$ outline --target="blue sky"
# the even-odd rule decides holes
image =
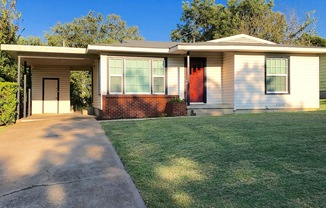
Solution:
[[[126,21],[128,26],[138,26],[140,33],[146,40],[169,41],[171,30],[176,29],[176,24],[180,22],[180,18],[182,13],[182,0],[18,0],[17,8],[22,14],[22,22],[19,23],[21,29],[26,28],[21,34],[25,37],[30,35],[43,37],[46,31],[47,31],[58,22],[64,23],[69,22],[76,18],[86,15],[90,10],[101,13],[105,16],[114,13],[121,16],[122,19]],[[292,11],[296,12],[298,16],[304,18],[305,12],[309,11],[316,10],[315,16],[318,20],[317,27],[317,34],[326,38],[326,0],[275,0],[274,12],[278,10],[286,14]],[[216,3],[225,4],[227,0],[216,0]]]

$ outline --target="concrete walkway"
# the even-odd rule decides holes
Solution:
[[[14,125],[0,133],[0,207],[106,207],[145,207],[144,203],[111,144],[105,135],[100,125],[94,118],[75,114],[67,116],[35,116]]]

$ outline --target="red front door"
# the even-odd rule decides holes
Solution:
[[[205,59],[203,58],[192,58],[190,61],[190,85],[189,89],[190,97],[190,102],[204,102],[204,78],[205,72],[204,74],[205,66]]]

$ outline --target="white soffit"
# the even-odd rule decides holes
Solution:
[[[1,50],[3,51],[22,52],[49,53],[54,53],[73,54],[86,54],[86,48],[77,48],[63,47],[43,46],[35,46],[21,45],[17,45],[1,44]]]
[[[326,54],[326,48],[308,47],[297,47],[275,46],[270,46],[266,45],[262,46],[241,46],[231,45],[227,46],[225,45],[221,46],[213,45],[178,45],[170,49],[170,53],[177,54],[182,54],[187,52],[187,51],[220,52],[231,52],[229,51],[238,52],[265,52],[292,53],[297,53],[318,54]]]
[[[111,46],[108,45],[106,46],[92,45],[88,45],[87,52],[88,53],[92,53],[99,54],[102,52],[127,52],[134,53],[132,52],[143,53],[161,53],[166,54],[164,53],[169,53],[169,49],[167,48],[151,48],[133,47],[129,47]]]

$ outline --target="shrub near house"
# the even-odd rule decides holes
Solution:
[[[166,110],[167,116],[186,116],[187,114],[187,110],[186,103],[185,101],[178,98],[173,98],[169,100],[166,106]]]
[[[0,82],[0,125],[7,125],[15,122],[16,108],[17,98],[16,100],[17,85],[16,83],[6,82]]]

